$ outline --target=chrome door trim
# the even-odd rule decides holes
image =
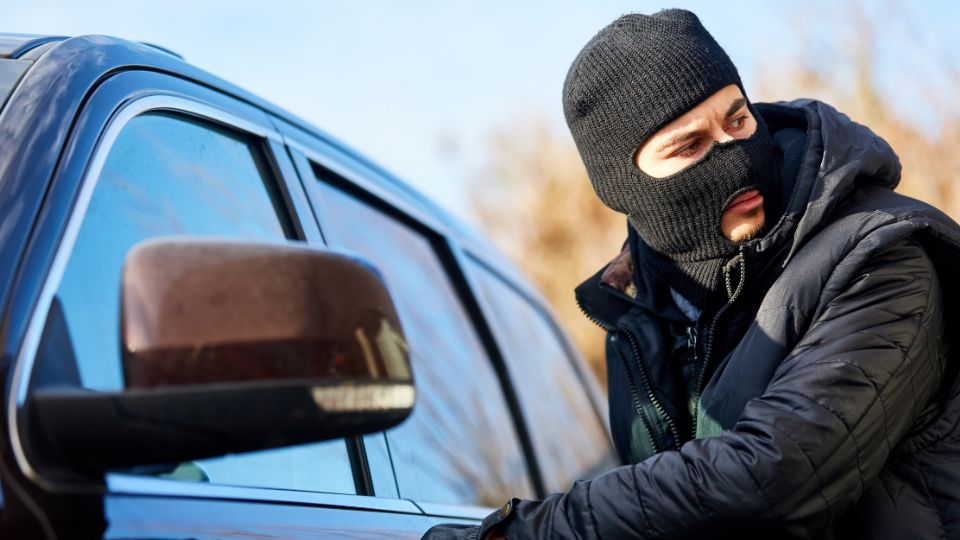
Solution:
[[[410,500],[368,496],[257,487],[249,487],[184,481],[117,473],[107,474],[107,484],[110,495],[162,496],[185,498],[223,499],[249,502],[254,501],[303,504],[308,505],[370,510],[418,515],[424,513]]]
[[[459,519],[473,519],[481,521],[497,509],[477,506],[455,505],[435,503],[414,502],[427,515],[439,517],[447,517]]]

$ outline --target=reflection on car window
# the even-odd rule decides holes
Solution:
[[[491,323],[501,345],[511,379],[520,382],[522,389],[518,396],[527,425],[532,426],[531,436],[548,492],[567,491],[575,480],[590,476],[612,458],[607,435],[581,384],[561,341],[543,312],[530,303],[508,284],[482,266],[471,261],[468,266],[493,317]]]
[[[284,241],[292,236],[289,218],[284,214],[260,149],[256,142],[226,129],[171,114],[150,113],[134,118],[122,130],[109,151],[56,296],[61,307],[84,387],[111,391],[123,387],[120,358],[119,287],[122,267],[127,251],[137,242],[154,236],[196,235],[264,241]],[[349,493],[356,492],[344,440],[255,453],[185,464],[172,473],[172,477],[221,483],[331,491]]]
[[[529,497],[533,492],[513,423],[498,381],[484,349],[430,240],[413,228],[321,181],[331,241],[358,253],[373,262],[383,274],[398,309],[411,352],[417,396],[413,413],[403,424],[386,432],[401,497],[424,502],[487,506],[499,505],[512,496]]]

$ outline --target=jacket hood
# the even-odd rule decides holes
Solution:
[[[847,116],[826,103],[809,99],[800,99],[788,102],[758,103],[755,107],[768,123],[781,148],[785,147],[784,131],[805,123],[805,142],[795,179],[783,178],[784,183],[794,181],[792,192],[785,202],[783,212],[778,221],[765,236],[757,241],[757,251],[763,251],[781,242],[784,235],[793,235],[787,260],[826,223],[827,219],[856,187],[870,185],[893,190],[899,182],[901,169],[899,159],[888,143],[865,126],[853,121]],[[789,160],[788,154],[783,161]]]

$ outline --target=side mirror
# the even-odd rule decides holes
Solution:
[[[82,471],[95,473],[134,466],[185,461],[225,454],[312,442],[382,430],[400,423],[412,409],[415,394],[407,348],[397,314],[382,279],[370,266],[354,258],[294,245],[270,245],[195,239],[149,240],[134,247],[127,256],[122,280],[121,309],[122,360],[127,389],[119,392],[98,392],[60,386],[33,389],[30,402],[33,415],[56,455]]]

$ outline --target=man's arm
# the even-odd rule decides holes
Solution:
[[[939,387],[942,371],[939,351],[942,322],[941,296],[932,263],[922,249],[910,240],[889,247],[868,262],[850,288],[831,303],[780,367],[764,395],[749,401],[735,427],[712,439],[689,441],[680,450],[661,453],[633,466],[620,467],[593,480],[576,482],[569,492],[550,496],[542,501],[514,501],[513,510],[494,530],[512,538],[688,538],[707,533],[745,529],[782,529],[804,536],[824,529],[858,500],[868,481],[878,475],[894,447],[909,430],[917,412],[931,400]]]

